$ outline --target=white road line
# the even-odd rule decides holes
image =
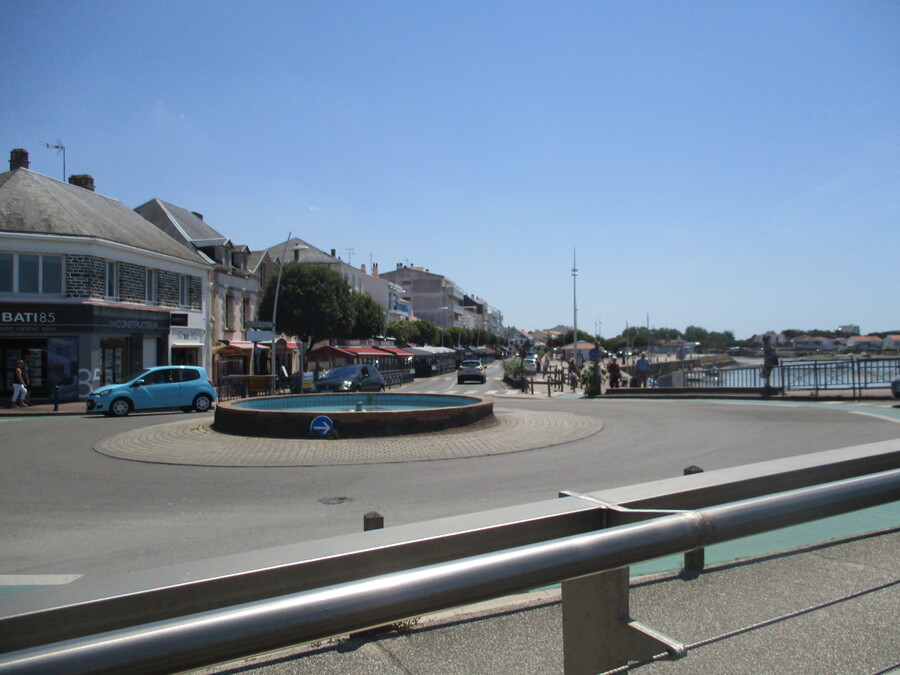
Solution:
[[[22,574],[20,575],[4,575],[0,574],[0,586],[43,586],[64,585],[76,580],[83,575],[78,574],[37,575]]]

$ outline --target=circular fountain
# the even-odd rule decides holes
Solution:
[[[472,396],[433,394],[348,392],[258,397],[218,403],[212,429],[219,432],[247,436],[257,436],[275,438],[309,438],[313,420],[321,416],[328,416],[339,438],[359,438],[424,433],[465,426],[493,417],[493,402],[489,399]]]

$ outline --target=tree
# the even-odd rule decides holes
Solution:
[[[397,320],[389,322],[385,328],[385,335],[389,337],[394,337],[398,345],[405,345],[413,341],[413,337],[416,333],[415,323],[404,320]]]
[[[434,345],[438,344],[440,340],[440,329],[432,322],[425,320],[420,320],[415,323],[416,332],[413,341],[420,345],[425,345],[429,344]]]
[[[684,334],[684,339],[689,342],[694,342],[703,343],[706,339],[708,335],[708,330],[692,325],[686,328]]]
[[[325,339],[347,336],[354,327],[351,291],[345,279],[337,272],[325,266],[299,263],[288,263],[283,266],[277,313],[277,330],[288,335],[307,337],[312,345]],[[257,316],[261,321],[272,317],[278,274],[271,274],[259,303]]]
[[[353,315],[353,326],[350,333],[347,337],[363,339],[382,334],[385,326],[383,310],[371,297],[363,293],[351,293],[351,307]]]

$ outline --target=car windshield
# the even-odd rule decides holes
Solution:
[[[326,371],[322,376],[323,379],[341,378],[351,378],[356,376],[359,370],[358,366],[342,366]]]
[[[150,371],[149,369],[141,369],[134,372],[110,384],[124,384],[140,378]]]
[[[478,367],[482,365],[479,361],[471,360],[467,360],[462,362],[462,366],[465,367]]]

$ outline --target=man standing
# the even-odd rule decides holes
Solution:
[[[610,387],[613,388],[618,388],[620,383],[621,375],[621,370],[619,365],[615,356],[613,356],[610,362],[607,366],[607,371],[609,375]]]
[[[16,363],[13,380],[13,386],[12,405],[15,407],[26,407],[25,398],[27,393],[26,382],[27,375],[26,375],[24,363],[20,358]]]
[[[635,366],[635,376],[637,379],[637,387],[646,387],[648,379],[651,374],[651,365],[647,358],[646,352],[642,352]]]

